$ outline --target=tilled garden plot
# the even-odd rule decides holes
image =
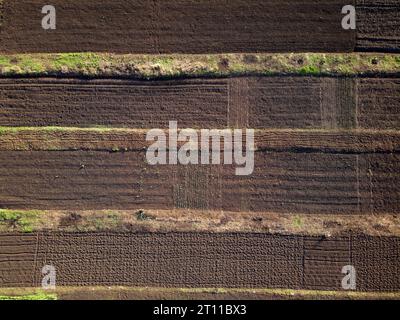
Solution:
[[[54,0],[51,4],[56,8],[57,16],[56,30],[43,30],[41,22],[44,16],[41,12],[42,7],[50,3],[43,0],[5,0],[3,6],[3,19],[1,27],[1,52],[70,52],[93,51],[144,53],[154,54],[183,52],[188,53],[235,52],[346,52],[353,51],[356,45],[356,30],[344,30],[340,24],[344,16],[341,12],[343,7],[355,2],[340,0],[306,1],[258,0],[254,1],[240,0],[226,2],[221,0],[193,1],[189,0],[161,1],[115,0],[111,1],[97,0],[86,1],[68,0]]]
[[[91,80],[43,78],[39,79],[0,79],[0,126],[102,126],[144,128],[166,128],[171,120],[178,121],[179,127],[202,128],[246,127],[252,128],[309,129],[400,129],[400,80],[396,77],[381,78],[309,77],[277,76],[273,77],[252,77],[225,79],[179,80],[161,81]]]
[[[351,235],[328,239],[320,237],[282,236],[249,233],[225,234],[195,233],[170,233],[166,234],[152,233],[55,233],[24,235],[0,235],[0,271],[2,287],[35,286],[40,285],[42,276],[41,270],[44,265],[52,265],[56,268],[58,285],[63,286],[86,285],[106,286],[113,285],[167,287],[229,288],[234,287],[257,288],[279,288],[331,290],[342,290],[342,268],[347,265],[353,265],[357,270],[357,291],[396,291],[400,289],[399,274],[399,239],[390,237],[375,237]]]
[[[398,153],[376,153],[344,154],[336,153],[271,151],[255,153],[254,173],[249,176],[235,176],[235,165],[148,165],[144,151],[121,152],[103,151],[58,151],[1,151],[0,156],[0,202],[3,209],[161,209],[184,208],[237,211],[270,211],[292,213],[341,213],[345,214],[358,213],[399,213],[400,182],[399,175],[400,158]]]
[[[281,298],[293,290],[320,298],[327,293],[335,298],[348,289],[344,280],[348,270],[356,271],[354,293],[380,297],[400,297],[400,244],[398,219],[400,212],[400,100],[399,59],[394,53],[400,52],[400,3],[396,0],[275,0],[151,1],[123,0],[55,0],[50,3],[56,10],[56,29],[43,30],[42,25],[44,0],[0,0],[0,52],[17,54],[0,56],[0,289],[0,299],[4,298],[3,292],[34,290],[42,285],[44,266],[55,267],[57,292],[67,297],[97,297],[169,297],[184,296],[211,297],[214,291],[226,293],[225,297]],[[177,121],[178,128],[210,129],[239,128],[256,128],[254,146],[247,146],[247,153],[254,150],[254,166],[248,176],[237,176],[237,164],[150,165],[145,157],[150,143],[144,139],[150,128],[168,128],[170,121]],[[341,24],[344,5],[354,5],[357,12],[357,29],[345,31]],[[259,55],[260,52],[293,52],[281,55]],[[328,53],[381,52],[386,54],[332,54]],[[226,145],[221,145],[216,153],[222,160]],[[20,53],[57,53],[45,55]],[[155,54],[152,58],[137,54]]]
[[[180,0],[172,1],[104,0],[79,1],[75,0],[55,0],[51,3],[56,9],[56,30],[44,30],[41,23],[44,16],[40,10],[49,3],[43,0],[4,0],[1,27],[1,40],[0,50],[4,52],[73,52],[92,51],[144,53],[156,54],[161,53],[215,53],[238,52],[340,52],[365,51],[399,52],[400,48],[399,37],[400,23],[399,4],[397,0],[374,1],[370,0],[312,0],[308,1],[294,0],[289,1],[270,0],[200,1]],[[355,5],[357,21],[356,30],[344,30],[341,24],[343,18],[342,9],[346,5]]]
[[[394,51],[398,52],[400,48],[400,3],[396,0],[357,0],[357,10],[358,14],[357,21],[358,25],[357,30],[357,44],[356,51],[378,51],[387,52]]]

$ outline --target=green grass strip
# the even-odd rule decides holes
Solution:
[[[0,295],[0,301],[3,300],[57,300],[57,295],[55,294],[48,294],[41,292],[37,292],[39,293],[25,295],[21,295],[5,296]]]
[[[400,55],[359,53],[339,54],[305,53],[271,54],[223,54],[201,55],[144,55],[97,53],[63,53],[61,54],[28,54],[0,55],[0,76],[76,76],[99,77],[127,77],[141,79],[174,78],[181,77],[216,77],[248,75],[267,75],[285,74],[308,75],[345,75],[350,76],[375,73],[382,74],[400,74]]]

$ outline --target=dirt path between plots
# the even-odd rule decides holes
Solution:
[[[334,290],[341,290],[342,266],[353,265],[357,271],[357,291],[400,291],[400,265],[399,238],[355,236],[327,239],[315,237],[287,236],[274,236],[263,234],[250,234],[170,233],[166,234],[152,233],[92,233],[80,234],[42,233],[29,235],[0,235],[0,287],[36,286],[40,284],[42,277],[41,270],[44,265],[53,265],[57,272],[57,285],[62,286],[92,285],[107,286],[116,285],[166,287],[197,287],[201,288],[218,287],[273,288]]]
[[[206,79],[162,81],[91,80],[40,78],[42,79],[0,79],[0,126],[101,126],[143,128],[166,128],[170,120],[177,120],[180,127],[201,128],[246,127],[254,128],[305,129],[341,129],[348,128],[371,129],[400,129],[400,78],[346,78],[324,77],[294,77],[277,76],[273,77],[254,77],[223,79]]]
[[[4,0],[3,23],[1,29],[1,52],[70,52],[93,51],[144,53],[175,53],[270,52],[347,52],[354,51],[356,32],[352,30],[345,30],[341,27],[342,7],[355,2],[347,0],[312,0],[308,1],[296,0],[257,0],[253,1],[241,0],[228,1],[222,0],[195,1],[189,0],[160,1],[116,0],[109,1],[99,0],[84,1],[72,0],[54,0],[50,3],[56,8],[57,16],[56,30],[43,30],[41,22],[44,16],[41,12],[42,6],[49,4],[44,0]]]
[[[0,151],[74,151],[78,150],[93,151],[125,152],[132,151],[143,151],[151,145],[153,141],[145,141],[148,129],[110,128],[91,128],[25,127],[18,128],[10,127],[1,127]],[[256,151],[296,152],[345,153],[400,153],[400,131],[392,130],[305,130],[280,129],[262,129],[254,131],[254,145]],[[247,143],[244,129],[242,135],[243,147]],[[176,146],[180,147],[185,144],[185,141],[178,141]],[[202,130],[198,129],[194,131],[200,138]],[[168,128],[164,130],[167,141],[169,138]],[[224,142],[221,138],[220,145],[222,151],[224,147]]]

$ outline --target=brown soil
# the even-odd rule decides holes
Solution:
[[[234,167],[230,165],[191,165],[187,166],[163,165],[152,166],[147,165],[144,152],[64,151],[35,151],[31,152],[3,151],[0,155],[0,179],[1,207],[11,209],[133,209],[160,209],[189,208],[207,210],[248,211],[268,211],[292,213],[399,213],[400,182],[398,173],[400,163],[398,154],[330,154],[318,153],[256,152],[255,157],[255,169],[252,175],[243,177],[235,176]]]
[[[341,290],[342,266],[353,265],[357,268],[357,291],[400,291],[400,249],[398,215],[400,211],[400,179],[399,128],[399,78],[249,77],[245,78],[160,81],[49,79],[0,79],[0,126],[57,126],[72,127],[99,126],[145,128],[166,127],[169,120],[177,120],[180,126],[198,128],[248,127],[264,130],[257,131],[255,171],[250,177],[234,176],[234,166],[146,166],[143,141],[144,130],[64,130],[0,129],[0,208],[51,210],[56,219],[34,234],[0,233],[0,287],[35,287],[41,284],[41,268],[47,264],[56,266],[58,286],[142,286],[173,288],[277,288],[327,290]],[[383,0],[376,4],[369,0],[357,0],[359,31],[345,31],[340,27],[341,7],[350,3],[344,0],[302,1],[230,1],[149,1],[144,4],[135,0],[100,1],[54,0],[57,11],[57,31],[44,31],[40,27],[42,0],[5,1],[0,24],[0,52],[23,52],[104,51],[142,53],[275,52],[312,52],[399,51],[399,1]],[[79,210],[133,210],[129,213],[109,212],[105,222],[98,212],[85,213]],[[227,298],[266,297],[260,294],[232,293]],[[131,294],[117,290],[111,297],[129,298]],[[220,60],[220,71],[229,70],[229,61]],[[66,297],[80,297],[78,292]]]
[[[396,108],[400,105],[400,92],[399,88],[400,82],[397,80],[391,81],[387,81],[380,79],[376,79],[372,81],[363,80],[358,83],[358,90],[357,94],[358,98],[358,114],[357,121],[359,126],[363,128],[384,129],[393,129],[400,130],[400,110]]]
[[[93,126],[97,125],[117,127],[156,128],[168,127],[168,121],[175,120],[183,127],[202,128],[245,127],[260,128],[342,129],[347,128],[382,129],[400,129],[400,82],[398,78],[364,78],[274,77],[254,78],[253,77],[213,80],[142,81],[113,80],[35,79],[0,79],[0,99],[2,106],[0,113],[0,126]]]
[[[146,53],[172,53],[176,52],[195,53],[228,52],[342,52],[353,51],[356,44],[356,31],[342,30],[341,23],[342,17],[341,8],[355,1],[333,0],[304,1],[260,0],[255,1],[239,0],[226,2],[222,0],[194,1],[187,0],[161,1],[115,0],[111,1],[97,0],[86,1],[70,0],[55,0],[51,3],[57,8],[57,30],[44,31],[41,26],[42,15],[41,8],[48,3],[43,0],[4,0],[4,18],[1,30],[1,52],[65,52],[96,51]]]
[[[146,82],[109,80],[2,80],[4,105],[2,115],[3,125],[85,125],[104,124],[117,126],[122,124],[143,127],[165,127],[172,114],[181,126],[206,127],[243,126],[285,128],[313,128],[336,129],[328,132],[276,131],[261,131],[257,133],[256,169],[253,176],[246,178],[233,177],[233,167],[222,166],[206,167],[185,167],[177,166],[151,167],[145,165],[143,136],[145,131],[90,131],[46,130],[37,135],[33,130],[18,131],[6,130],[0,145],[4,152],[0,155],[3,165],[1,206],[5,208],[76,209],[157,209],[187,208],[236,211],[265,211],[311,213],[398,213],[399,192],[397,172],[398,155],[390,152],[398,152],[398,135],[395,131],[376,132],[372,129],[398,129],[399,125],[397,107],[399,99],[397,78],[375,79],[273,77],[275,78],[242,78],[215,80],[193,80]],[[16,152],[10,150],[55,150],[51,152]],[[366,128],[370,131],[339,131],[344,128]],[[72,149],[97,151],[63,152]],[[377,151],[382,154],[366,154]]]
[[[400,4],[398,0],[383,0],[379,1],[373,0],[357,0],[357,51],[394,51],[398,52],[400,49]]]
[[[197,127],[222,127],[226,125],[226,113],[228,102],[228,89],[226,80],[207,80],[151,82],[123,81],[114,80],[100,81],[70,80],[41,79],[37,80],[1,80],[0,96],[5,104],[1,112],[0,125],[23,126],[50,126],[54,125],[71,126],[89,126],[98,125],[153,128],[168,126],[168,120],[178,120],[180,124],[188,126],[193,125]]]
[[[256,288],[278,288],[332,290],[341,290],[342,266],[353,265],[357,271],[357,291],[396,291],[400,290],[399,266],[399,238],[372,237],[352,235],[329,239],[321,237],[283,236],[250,233],[242,234],[176,233],[161,234],[157,233],[85,233],[79,234],[41,233],[30,235],[1,235],[0,248],[0,270],[2,287],[25,287],[41,285],[41,267],[50,264],[55,266],[57,271],[57,285],[62,286],[104,286],[121,285],[125,286],[227,288],[233,287]]]
[[[250,52],[323,52],[370,51],[399,52],[399,29],[400,24],[399,5],[398,0],[385,0],[378,3],[373,0],[344,1],[344,0],[303,1],[261,0],[249,2],[242,0],[226,2],[221,0],[196,2],[187,0],[167,1],[151,1],[145,4],[135,0],[102,1],[98,0],[88,2],[76,1],[55,0],[51,3],[57,8],[57,30],[45,31],[41,28],[42,13],[40,9],[48,3],[42,0],[4,0],[4,11],[2,15],[1,44],[1,52],[59,52],[98,51],[144,53],[171,53]],[[341,7],[357,2],[357,31],[343,30],[340,23],[342,19]]]

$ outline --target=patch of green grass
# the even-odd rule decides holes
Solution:
[[[41,73],[45,71],[45,67],[44,66],[41,62],[34,59],[28,56],[25,56],[19,63],[21,69],[25,70],[25,72],[34,74]]]
[[[157,58],[155,59],[154,64],[156,64],[162,67],[167,68],[171,68],[173,64],[174,60],[171,56],[163,56],[159,58]]]
[[[0,135],[2,135],[12,133],[18,132],[18,131],[16,127],[0,127]],[[19,127],[18,129],[21,130]]]
[[[2,209],[0,211],[0,221],[8,221],[19,220],[21,216],[19,212],[17,211],[10,211]]]
[[[1,209],[0,212],[0,226],[2,230],[7,230],[11,228],[14,230],[18,230],[24,233],[29,233],[33,232],[38,221],[40,216],[40,211],[21,211]]]
[[[98,54],[92,53],[63,53],[55,56],[49,62],[49,69],[57,73],[74,73],[91,74],[95,75],[99,72],[101,58]]]
[[[0,296],[0,300],[57,300],[57,295],[55,294],[50,294],[42,292],[38,292],[38,293],[26,295],[5,296]]]
[[[24,233],[33,233],[34,231],[33,227],[29,225],[21,225],[21,231]]]
[[[12,65],[11,63],[11,59],[9,57],[1,56],[0,57],[0,67],[4,67],[6,66],[8,67]]]
[[[300,74],[305,75],[316,75],[321,73],[319,68],[316,66],[312,65],[309,65],[302,67],[299,71]]]
[[[293,224],[296,228],[300,228],[303,227],[304,224],[302,219],[300,218],[302,217],[296,216],[295,216],[293,220]]]

